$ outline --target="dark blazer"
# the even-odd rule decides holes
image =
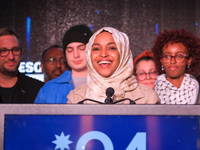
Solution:
[[[15,90],[14,95],[12,102],[13,103],[34,103],[34,101],[40,89],[44,84],[44,83],[40,81],[33,78],[29,77],[24,74],[19,73],[18,76],[18,80],[15,86]]]

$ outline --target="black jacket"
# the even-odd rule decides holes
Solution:
[[[27,76],[23,74],[19,73],[18,76],[18,80],[15,86],[14,94],[13,98],[12,103],[34,103],[35,97],[36,99],[37,94],[42,86],[44,85],[44,83],[40,81],[33,78]]]

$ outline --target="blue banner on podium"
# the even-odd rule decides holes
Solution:
[[[198,150],[199,130],[199,116],[145,116],[111,115],[6,115],[5,118],[4,149],[7,150]]]

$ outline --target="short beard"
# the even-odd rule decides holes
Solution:
[[[17,76],[18,72],[18,69],[16,69],[13,71],[7,70],[4,68],[2,72],[4,75],[10,76],[14,77]]]
[[[14,70],[10,70],[3,67],[4,68],[0,68],[0,72],[5,75],[8,76],[14,77],[17,76],[18,72],[19,63]]]

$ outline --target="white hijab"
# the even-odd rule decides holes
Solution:
[[[102,102],[106,99],[106,94],[105,92],[108,87],[113,87],[115,91],[114,98],[114,100],[119,100],[123,98],[125,98],[125,92],[131,91],[135,89],[138,85],[134,75],[133,77],[133,60],[131,51],[129,45],[129,40],[126,34],[115,29],[111,27],[103,27],[93,34],[88,43],[86,46],[86,57],[88,70],[87,83],[86,94],[85,98],[88,98],[96,100]],[[109,77],[104,77],[98,74],[94,68],[93,67],[91,60],[91,54],[92,46],[97,35],[101,33],[102,31],[106,31],[112,34],[114,40],[117,46],[120,56],[120,62],[118,67],[114,73]]]

